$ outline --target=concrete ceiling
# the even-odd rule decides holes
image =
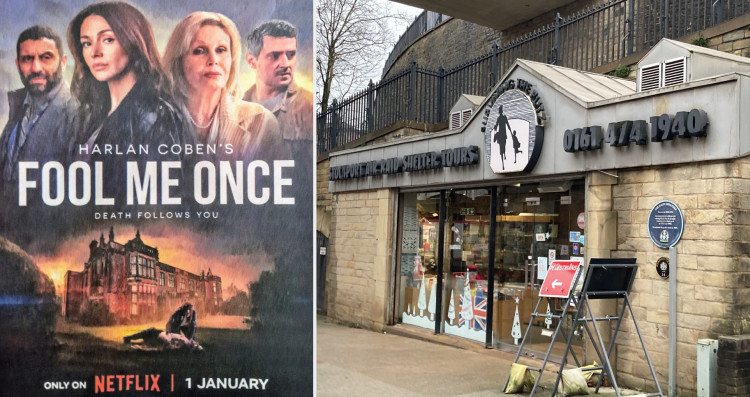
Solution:
[[[440,13],[480,25],[489,27],[502,31],[518,24],[529,20],[540,15],[573,2],[574,0],[473,0],[390,0],[400,3]]]

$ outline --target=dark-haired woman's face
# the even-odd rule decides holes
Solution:
[[[81,26],[80,39],[84,59],[92,74],[97,81],[107,82],[119,78],[127,67],[129,62],[128,56],[123,49],[107,21],[102,17],[98,15],[91,15],[85,18]]]

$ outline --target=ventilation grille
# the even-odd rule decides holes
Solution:
[[[685,82],[686,78],[686,58],[682,57],[664,62],[664,81],[663,86],[666,87],[681,84]]]
[[[661,64],[655,64],[642,67],[639,74],[640,78],[640,86],[639,91],[644,91],[653,89],[660,88],[661,78]]]
[[[646,65],[640,68],[639,73],[639,91],[644,91],[677,85],[686,82],[687,78],[687,72],[686,67],[687,61],[687,57],[674,58],[676,59],[667,60],[657,64]]]
[[[453,112],[450,114],[449,127],[450,130],[462,128],[461,127],[468,122],[472,115],[472,109],[466,109],[461,111]]]
[[[450,114],[449,129],[452,129],[451,130],[460,128],[461,126],[461,112],[454,112]]]

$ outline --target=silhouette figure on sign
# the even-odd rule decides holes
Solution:
[[[522,152],[523,151],[519,150],[521,145],[517,137],[517,133],[514,129],[512,132],[512,137],[514,152],[514,163],[516,163],[517,159],[517,154]]]
[[[501,104],[499,107],[499,113],[497,121],[493,129],[495,132],[493,140],[498,143],[500,151],[502,169],[504,170],[505,151],[505,147],[507,140],[508,135],[507,131],[511,131],[512,129],[509,124],[507,117],[503,113],[503,108]]]

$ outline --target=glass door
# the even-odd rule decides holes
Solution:
[[[399,232],[401,241],[400,255],[399,300],[398,306],[399,320],[406,324],[410,324],[434,330],[435,326],[438,294],[437,284],[438,262],[438,236],[439,224],[440,192],[428,192],[424,193],[406,193],[402,195],[402,206]]]
[[[491,198],[489,188],[454,190],[448,191],[445,225],[445,240],[443,271],[445,275],[443,294],[443,331],[447,334],[455,335],[483,342],[486,340],[487,318],[487,288],[489,269],[490,208]]]
[[[493,343],[496,347],[511,350],[520,343],[528,327],[533,327],[526,346],[533,350],[545,352],[548,347],[557,321],[538,317],[534,323],[530,323],[531,315],[539,299],[539,289],[546,274],[547,267],[552,260],[559,259],[583,258],[585,249],[583,245],[583,222],[578,222],[584,215],[584,181],[573,181],[536,183],[507,186],[498,190],[498,214],[496,218],[496,241],[493,308]],[[551,311],[563,311],[562,307],[550,307]],[[547,309],[544,304],[538,311],[544,313]],[[553,306],[563,304],[556,301]],[[562,321],[568,321],[567,315]],[[580,345],[580,339],[574,342]]]

